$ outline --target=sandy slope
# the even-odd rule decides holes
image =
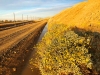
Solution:
[[[49,31],[51,27],[55,24],[65,24],[72,27],[77,26],[75,27],[83,28],[87,30],[92,30],[93,31],[100,32],[100,0],[87,0],[89,1],[85,1],[77,4],[70,8],[68,8],[65,10],[64,10],[50,19],[48,23],[49,27],[48,26]]]

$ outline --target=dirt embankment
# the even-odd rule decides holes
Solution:
[[[83,72],[84,75],[100,75],[100,66],[99,66],[100,65],[100,0],[87,0],[87,1],[85,0],[85,1],[75,5],[76,5],[70,8],[69,8],[59,13],[60,13],[54,16],[49,20],[49,22],[48,22],[48,31],[49,31],[49,33],[55,31],[55,33],[59,34],[58,33],[62,33],[59,36],[65,36],[66,35],[65,33],[67,32],[64,33],[63,35],[63,33],[64,31],[63,30],[71,29],[73,31],[79,36],[85,37],[85,38],[90,37],[91,38],[90,44],[89,44],[90,48],[88,49],[88,53],[90,53],[91,54],[91,61],[92,61],[92,64],[94,64],[92,65],[93,66],[92,69],[90,70],[90,74],[89,71],[87,71],[87,69],[84,66],[80,66],[81,69],[81,72]],[[58,33],[57,33],[57,28],[58,28]],[[72,37],[73,35],[68,35]],[[72,47],[74,44],[71,47],[74,48]],[[85,46],[87,48],[87,46]],[[74,40],[74,37],[73,37]],[[52,40],[49,40],[52,41]],[[63,27],[61,28],[61,27]],[[61,31],[62,30],[62,32]],[[70,42],[70,43],[72,43]],[[55,29],[56,28],[56,29]],[[52,34],[53,35],[53,34]],[[56,34],[55,34],[56,35]],[[87,35],[88,34],[88,35]],[[54,37],[55,38],[55,37]],[[62,39],[62,38],[61,38]],[[73,42],[73,41],[72,41]],[[83,45],[83,44],[82,44]],[[80,50],[81,50],[81,49]],[[89,69],[88,70],[89,70]],[[96,72],[97,71],[97,72]]]
[[[0,32],[0,42],[1,40],[0,45],[0,75],[20,75],[23,67],[25,66],[25,63],[29,56],[32,52],[33,51],[33,47],[36,43],[36,41],[37,41],[42,30],[46,24],[46,21],[42,21],[40,22],[35,23],[31,24],[30,24],[23,26],[18,27],[6,30]]]
[[[48,27],[49,25],[48,29],[50,30],[53,25],[58,24],[59,25],[60,24],[64,24],[68,26],[69,27],[76,27],[81,28],[86,30],[90,30],[94,32],[100,32],[100,0],[87,0],[89,1],[85,1],[77,4],[70,8],[68,8],[65,10],[64,10],[50,19],[48,23]]]

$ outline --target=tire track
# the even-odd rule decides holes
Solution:
[[[14,46],[15,44],[17,44],[19,41],[22,40],[23,37],[26,37],[31,31],[34,30],[35,28],[38,28],[39,25],[40,25],[40,22],[39,23],[36,23],[36,25],[34,26],[29,27],[29,29],[26,30],[24,33],[18,32],[22,34],[15,34],[17,37],[13,37],[13,34],[12,34],[12,37],[9,37],[7,36],[7,38],[5,40],[8,38],[9,40],[8,41],[5,41],[5,43],[4,44],[0,45],[0,51],[6,51],[8,49]],[[12,37],[13,37],[13,38]]]
[[[34,28],[34,26],[29,28],[31,29],[27,31],[28,32],[23,33],[17,37],[22,37],[20,38],[15,39],[17,40],[17,44],[16,41],[12,40],[9,41],[14,41],[15,44],[10,46],[10,48],[6,48],[5,51],[1,52],[0,53],[1,53],[0,56],[0,75],[21,75],[18,73],[21,73],[22,67],[25,62],[26,57],[28,56],[31,51],[32,53],[33,45],[34,45],[36,40],[39,36],[37,36],[38,33],[39,35],[42,28],[43,28],[46,23],[47,22],[40,22],[42,23],[38,23]],[[14,38],[16,38],[15,36]]]
[[[30,26],[29,28],[23,29],[16,32],[10,35],[3,37],[0,41],[0,45],[7,43],[7,41],[8,41],[12,38],[19,36],[17,35],[21,35],[21,34],[26,32],[34,26]]]
[[[8,23],[0,24],[0,31],[1,31],[13,28],[23,26],[27,24],[30,24],[34,22],[30,21],[27,21],[29,22],[22,22],[12,23]]]

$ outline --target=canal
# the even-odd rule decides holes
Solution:
[[[31,65],[30,66],[29,61],[32,57],[33,58],[35,57],[33,56],[35,52],[35,50],[33,50],[33,52],[29,59],[28,60],[28,61],[21,74],[22,75],[41,75],[39,69],[34,67],[33,70],[32,72]],[[47,31],[47,29],[48,25],[46,25],[43,30],[39,38],[37,44],[39,42]]]

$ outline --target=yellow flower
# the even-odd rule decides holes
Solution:
[[[83,43],[85,39],[83,38],[79,40],[79,43],[82,44],[83,44]]]

